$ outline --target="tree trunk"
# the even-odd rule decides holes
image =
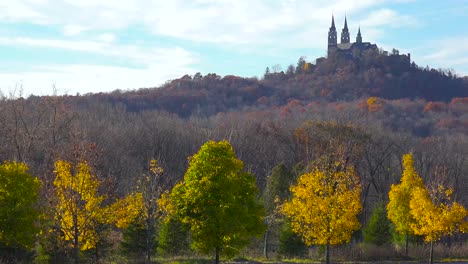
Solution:
[[[153,213],[150,210],[150,215],[146,221],[146,259],[148,262],[149,264],[151,261],[151,256],[153,245],[153,232],[154,224],[152,218]]]
[[[151,229],[150,225],[152,224],[150,223],[148,223],[146,230],[146,257],[149,264],[151,261],[151,246],[152,248],[151,241],[152,233],[150,229]]]
[[[263,250],[264,256],[267,260],[268,258],[268,227],[265,232],[264,241],[264,248]]]
[[[430,246],[430,262],[428,263],[433,264],[433,241],[431,241]]]
[[[78,240],[78,237],[75,233],[74,242],[74,262],[75,264],[79,264],[79,254],[80,252]]]
[[[406,233],[405,240],[405,256],[408,257],[408,249],[409,237],[408,233]]]
[[[79,232],[78,228],[77,221],[74,221],[74,236],[73,240],[74,252],[74,260],[75,264],[78,264],[79,262],[79,256],[80,252],[79,243]]]
[[[325,255],[326,255],[325,258],[326,264],[330,264],[330,247],[329,243],[326,244]]]
[[[215,254],[215,264],[219,264],[219,249],[220,248],[216,247]]]

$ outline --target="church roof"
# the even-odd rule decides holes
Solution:
[[[353,43],[339,43],[341,44],[337,44],[337,48],[341,50],[348,50],[352,47]]]

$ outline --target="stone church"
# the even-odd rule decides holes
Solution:
[[[356,37],[356,42],[352,43],[350,41],[350,34],[348,28],[346,16],[345,17],[344,27],[341,32],[341,38],[340,43],[337,43],[337,33],[334,20],[334,16],[332,16],[331,26],[328,33],[328,57],[329,57],[337,53],[346,55],[347,56],[355,57],[359,56],[363,51],[371,49],[378,50],[377,45],[369,42],[363,42],[361,33],[359,28],[358,33]]]

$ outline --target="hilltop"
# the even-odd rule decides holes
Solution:
[[[468,79],[458,76],[449,70],[435,69],[427,67],[423,68],[399,55],[386,53],[376,50],[368,50],[361,57],[352,59],[341,56],[337,56],[327,59],[321,58],[314,64],[308,63],[301,57],[295,66],[290,65],[286,71],[270,71],[268,67],[262,79],[246,78],[230,75],[222,77],[214,73],[203,76],[199,73],[192,76],[186,75],[178,79],[169,81],[160,87],[140,89],[126,92],[116,91],[108,93],[89,94],[76,99],[83,105],[90,101],[106,102],[114,104],[124,104],[129,111],[137,112],[144,110],[155,109],[177,114],[181,117],[200,116],[210,116],[222,112],[261,109],[284,106],[292,100],[297,100],[306,105],[312,102],[336,102],[351,101],[371,97],[377,97],[388,100],[405,99],[423,99],[427,101],[448,102],[457,97],[468,97]]]

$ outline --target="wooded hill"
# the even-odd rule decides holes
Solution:
[[[405,56],[395,55],[388,55],[369,50],[357,59],[351,59],[338,56],[332,58],[319,60],[317,64],[306,63],[301,57],[296,66],[290,65],[286,72],[277,70],[273,72],[267,69],[262,79],[252,78],[245,78],[229,75],[222,77],[213,73],[203,76],[199,72],[193,76],[186,75],[178,79],[170,81],[158,88],[141,89],[134,91],[115,91],[109,94],[90,94],[79,98],[80,103],[85,104],[90,101],[105,102],[125,105],[128,111],[136,112],[144,110],[161,110],[176,114],[181,117],[200,116],[207,117],[221,112],[260,109],[283,106],[292,100],[298,100],[305,105],[311,102],[327,102],[350,101],[373,96],[388,100],[403,99],[423,99],[427,101],[435,101],[448,102],[455,97],[468,97],[468,79],[459,77],[450,70],[423,68],[409,62]]]
[[[28,98],[2,97],[0,103],[0,161],[13,160],[27,164],[30,172],[41,180],[44,195],[52,188],[55,160],[72,160],[78,149],[87,157],[96,175],[116,197],[123,197],[135,188],[136,180],[148,171],[149,161],[155,157],[164,169],[168,190],[182,179],[188,165],[188,159],[208,140],[229,140],[237,157],[244,162],[245,168],[255,176],[257,185],[264,196],[275,167],[281,166],[291,174],[289,185],[301,174],[307,171],[310,163],[329,153],[341,153],[355,169],[363,188],[362,197],[363,210],[360,216],[361,225],[365,226],[375,205],[382,201],[386,202],[391,185],[399,181],[402,171],[401,157],[406,153],[413,153],[416,169],[426,183],[437,182],[453,188],[454,199],[464,205],[468,206],[468,79],[459,77],[451,71],[422,68],[395,55],[368,52],[358,59],[334,57],[311,64],[300,58],[296,66],[289,66],[285,72],[267,70],[262,79],[231,76],[221,77],[215,74],[187,76],[168,82],[161,87],[74,96],[32,96]],[[271,250],[278,249],[279,229],[271,232]],[[463,241],[465,237],[457,237],[452,241]],[[253,245],[252,250],[261,250]]]

